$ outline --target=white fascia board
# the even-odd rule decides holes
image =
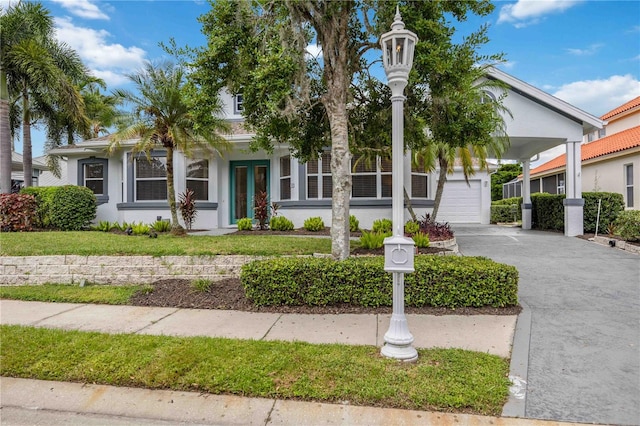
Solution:
[[[494,67],[489,67],[487,71],[487,76],[501,81],[517,91],[539,101],[547,106],[560,112],[582,123],[584,133],[586,134],[597,129],[601,129],[605,126],[606,122],[568,103],[545,92]]]

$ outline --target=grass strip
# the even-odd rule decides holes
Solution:
[[[2,348],[0,355],[0,374],[4,376],[160,389],[166,389],[257,397],[337,402],[347,401],[352,404],[422,410],[499,415],[508,395],[508,361],[493,355],[456,349],[420,350],[417,363],[405,363],[380,357],[378,348],[368,346],[322,345],[294,342],[238,340],[217,338],[189,338],[124,334],[112,335],[97,333],[2,325],[0,329]]]
[[[0,255],[7,256],[77,255],[150,255],[154,256],[177,255],[250,255],[259,256],[300,255],[331,252],[331,240],[327,238],[315,238],[262,235],[184,236],[161,235],[153,239],[143,236],[133,236],[100,232],[80,231],[69,231],[67,232],[36,232],[4,233],[0,234]]]
[[[65,284],[44,284],[42,285],[0,286],[0,299],[8,299],[28,301],[72,303],[89,303],[98,304],[121,305],[127,304],[132,296],[139,291],[152,288],[148,286],[139,285],[125,286],[97,285],[87,285],[81,288],[79,285]]]

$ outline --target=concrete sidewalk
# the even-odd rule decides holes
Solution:
[[[317,315],[295,314],[261,313],[233,311],[102,305],[31,302],[1,300],[0,305],[0,323],[110,333],[131,333],[156,335],[222,337],[261,340],[305,341],[312,343],[336,343],[362,345],[383,346],[391,315],[370,314]],[[441,316],[408,314],[407,318],[410,330],[415,338],[414,346],[418,348],[459,348],[509,357],[517,316],[476,315],[472,316],[446,315]]]

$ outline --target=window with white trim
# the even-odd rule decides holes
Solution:
[[[352,198],[390,198],[392,189],[392,163],[390,159],[383,159],[379,157],[372,159],[362,157],[357,158],[352,158]]]
[[[107,185],[108,181],[108,159],[90,158],[88,159],[83,159],[78,161],[78,185],[88,187],[95,195],[98,203],[103,203],[108,201],[108,189]]]
[[[186,188],[192,190],[194,193],[195,200],[208,200],[209,196],[209,161],[206,159],[191,159],[187,161],[186,170]]]
[[[411,199],[427,199],[429,194],[428,189],[428,174],[425,170],[424,159],[420,158],[419,163],[411,165]]]
[[[234,113],[237,114],[241,114],[243,110],[243,95],[241,94],[236,94],[234,97]]]
[[[633,173],[633,164],[624,165],[625,179],[625,187],[626,203],[626,207],[630,208],[634,207],[634,196]]]
[[[280,182],[280,200],[291,200],[291,156],[281,156],[280,159],[280,174],[279,178]]]
[[[332,195],[332,182],[330,166],[331,159],[331,155],[329,152],[325,152],[317,159],[310,160],[306,163],[307,199],[331,199]]]
[[[135,158],[134,166],[135,198],[136,201],[144,201],[167,200],[167,185],[166,154],[155,154],[148,159],[143,155]]]

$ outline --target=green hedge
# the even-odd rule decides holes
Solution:
[[[598,200],[602,200],[601,204],[598,233],[606,234],[610,224],[615,222],[620,213],[624,212],[624,202],[623,195],[619,193],[603,192],[586,192],[582,194],[585,201],[584,210],[584,233],[595,233],[598,207]]]
[[[491,223],[511,222],[515,221],[522,221],[522,197],[514,197],[491,202]]]
[[[384,272],[384,257],[352,257],[340,262],[325,258],[279,258],[251,262],[242,267],[241,278],[247,297],[259,306],[298,305],[324,306],[345,303],[369,307],[392,306],[392,274]],[[486,306],[503,307],[517,304],[518,272],[515,267],[494,262],[490,259],[478,257],[434,256],[416,256],[415,261],[415,273],[405,274],[405,302],[407,306],[434,306],[454,308],[467,306],[476,307]]]
[[[624,211],[624,203],[622,194],[606,192],[586,192],[581,195],[585,202],[583,211],[584,225],[584,233],[595,233],[598,208],[598,200],[602,200],[601,205],[599,225],[598,233],[606,233],[610,223],[613,223],[621,212]],[[562,231],[564,230],[564,209],[563,200],[567,197],[563,194],[555,195],[544,193],[536,193],[531,195],[532,203],[532,228]]]
[[[93,219],[95,219],[97,210],[97,201],[95,196],[91,190],[85,187],[72,185],[64,185],[66,186],[46,187],[34,187],[24,188],[21,192],[35,196],[37,205],[36,212],[36,226],[43,228],[53,228],[63,230],[80,230],[88,226]]]

